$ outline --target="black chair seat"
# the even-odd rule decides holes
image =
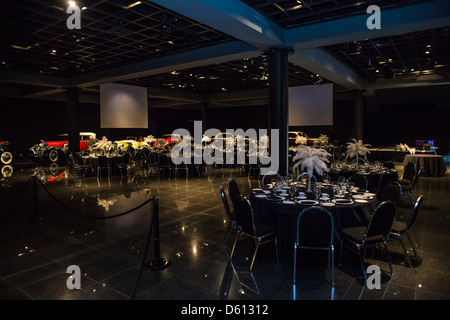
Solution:
[[[393,233],[400,234],[404,233],[407,229],[407,227],[406,223],[395,220],[392,226],[391,231]]]
[[[356,226],[358,227],[354,227],[346,228],[342,229],[342,233],[346,236],[347,239],[352,241],[356,243],[360,243],[364,240],[364,236],[366,232],[367,228],[366,226]],[[370,244],[369,243],[381,241],[384,237],[381,235],[376,235],[371,237],[367,237],[366,242],[366,244]]]

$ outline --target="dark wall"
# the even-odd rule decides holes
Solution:
[[[8,140],[12,142],[17,152],[27,154],[27,149],[42,139],[45,140],[62,139],[57,135],[68,132],[67,123],[66,106],[64,102],[55,101],[20,99],[0,98],[0,140]],[[99,104],[79,103],[80,121],[80,131],[87,131],[96,133],[100,140],[104,135],[110,140],[124,139],[128,136],[143,137],[150,134],[160,138],[163,134],[169,133],[178,128],[193,128],[193,121],[201,119],[200,110],[169,110],[154,108],[149,108],[149,129],[110,129],[100,128],[100,109]]]
[[[406,143],[413,147],[416,139],[435,139],[435,145],[439,147],[439,154],[448,154],[450,141],[450,85],[389,90],[380,90],[365,94],[364,142],[376,146],[393,146],[397,143]],[[67,133],[66,107],[65,102],[38,100],[0,98],[0,140],[10,140],[20,152],[25,152],[29,147],[43,139],[55,139],[59,133]],[[193,133],[194,121],[200,121],[202,117],[200,108],[191,110],[184,110],[149,108],[149,129],[100,129],[100,109],[98,104],[80,103],[80,131],[94,131],[99,139],[104,136],[111,140],[123,139],[129,136],[141,137],[151,134],[157,137],[183,127]],[[268,129],[268,106],[252,106],[250,107],[211,108],[207,110],[207,128],[216,128],[222,131],[229,129]],[[351,95],[342,97],[336,94],[334,104],[333,126],[290,127],[290,130],[303,131],[310,137],[317,137],[321,134],[327,134],[331,141],[346,142],[352,138],[353,106]]]
[[[366,98],[367,104],[367,110],[364,127],[364,136],[367,141],[373,145],[380,146],[393,146],[397,143],[405,143],[411,147],[415,147],[415,140],[435,140],[435,146],[439,147],[438,154],[449,155],[450,133],[450,86],[427,86],[429,87],[404,88],[385,90],[379,90],[371,94],[368,94]]]

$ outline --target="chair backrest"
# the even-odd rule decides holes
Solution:
[[[236,198],[241,195],[241,193],[238,186],[236,182],[233,178],[230,178],[227,183],[228,193],[233,204],[234,204],[235,197]]]
[[[392,201],[396,203],[398,202],[402,194],[402,190],[401,186],[398,182],[394,181],[390,181],[383,189],[381,194],[380,196],[380,200],[381,202],[388,201]]]
[[[238,228],[243,232],[256,237],[256,231],[254,222],[253,209],[249,201],[244,197],[244,196],[240,195],[234,199],[233,203],[234,211],[236,218],[236,224]]]
[[[393,174],[387,173],[383,173],[380,178],[379,186],[378,189],[378,193],[380,193],[381,194],[384,188],[389,182],[394,181],[395,181],[395,178]]]
[[[378,239],[378,236],[382,236],[382,240],[387,239],[393,224],[395,218],[396,212],[396,204],[392,201],[384,201],[372,212],[365,234],[363,242],[370,242],[374,237]]]
[[[361,189],[367,190],[368,185],[368,181],[366,177],[366,176],[359,174],[354,174],[349,178],[349,182],[353,182],[355,183],[355,187],[357,187]]]
[[[272,172],[272,171],[264,175],[262,179],[262,184],[263,186],[267,186],[268,184],[274,182],[272,181],[280,182],[282,181],[282,177],[276,172]]]
[[[232,221],[236,220],[235,219],[232,215],[229,205],[224,189],[222,185],[220,185],[220,194],[224,205],[225,211],[227,215],[228,218]]]
[[[297,178],[297,182],[303,180],[304,178],[307,182],[308,178],[308,172],[303,172],[299,174]],[[313,182],[317,182],[317,177],[316,179],[315,175],[314,176],[313,174],[311,178],[315,181]]]
[[[417,199],[410,215],[406,224],[406,230],[407,230],[413,225],[415,221],[422,204],[423,200],[423,195],[420,195]]]
[[[423,170],[423,168],[420,168],[416,175],[415,174],[412,184],[413,189],[416,185]]]
[[[404,167],[404,171],[403,175],[402,180],[412,181],[415,176],[417,172],[415,163],[411,162],[410,162]]]
[[[334,220],[332,214],[324,208],[313,206],[314,207],[309,207],[302,210],[297,219],[297,226],[296,243],[301,246],[312,247],[321,247],[323,248],[332,246],[333,242],[334,226]]]

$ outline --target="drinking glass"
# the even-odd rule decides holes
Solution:
[[[321,194],[321,188],[317,186],[314,189],[314,196],[317,201],[320,198]]]

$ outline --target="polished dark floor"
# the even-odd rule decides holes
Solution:
[[[243,194],[248,196],[250,188],[259,183],[228,169],[211,171],[204,177],[170,178],[147,177],[139,168],[129,177],[114,176],[110,182],[105,176],[98,182],[95,176],[76,180],[66,174],[63,167],[55,168],[41,167],[40,176],[47,182],[42,186],[37,184],[37,211],[33,204],[33,184],[29,182],[35,169],[30,164],[15,165],[11,177],[2,178],[0,213],[0,300],[7,300],[76,300],[130,300],[135,292],[136,300],[330,300],[394,300],[450,300],[449,265],[450,251],[450,170],[442,177],[422,177],[416,187],[416,195],[424,194],[424,202],[411,235],[416,244],[419,258],[412,258],[413,268],[405,264],[403,253],[399,244],[390,242],[389,247],[395,270],[394,276],[383,273],[380,289],[369,289],[364,285],[357,256],[351,252],[344,252],[342,265],[338,265],[336,256],[336,284],[333,289],[330,283],[330,270],[321,257],[304,255],[303,263],[299,263],[297,286],[292,286],[292,261],[276,261],[273,245],[267,244],[261,247],[252,273],[248,271],[250,251],[240,250],[233,262],[228,261],[232,236],[226,245],[223,237],[228,223],[218,189],[233,174]],[[150,197],[158,197],[159,208],[160,257],[170,261],[171,265],[161,270],[154,270],[146,266],[139,278],[141,262],[155,260],[154,241],[144,257],[152,214],[151,203],[126,215],[114,217],[147,201]],[[81,289],[69,290],[66,285],[69,275],[66,271],[69,265],[79,265],[82,274]],[[383,255],[377,252],[368,261],[380,266],[382,270],[389,270]],[[399,219],[411,211],[408,196],[403,196],[399,210]],[[243,242],[240,249],[252,249]],[[397,163],[400,177],[403,168]]]

